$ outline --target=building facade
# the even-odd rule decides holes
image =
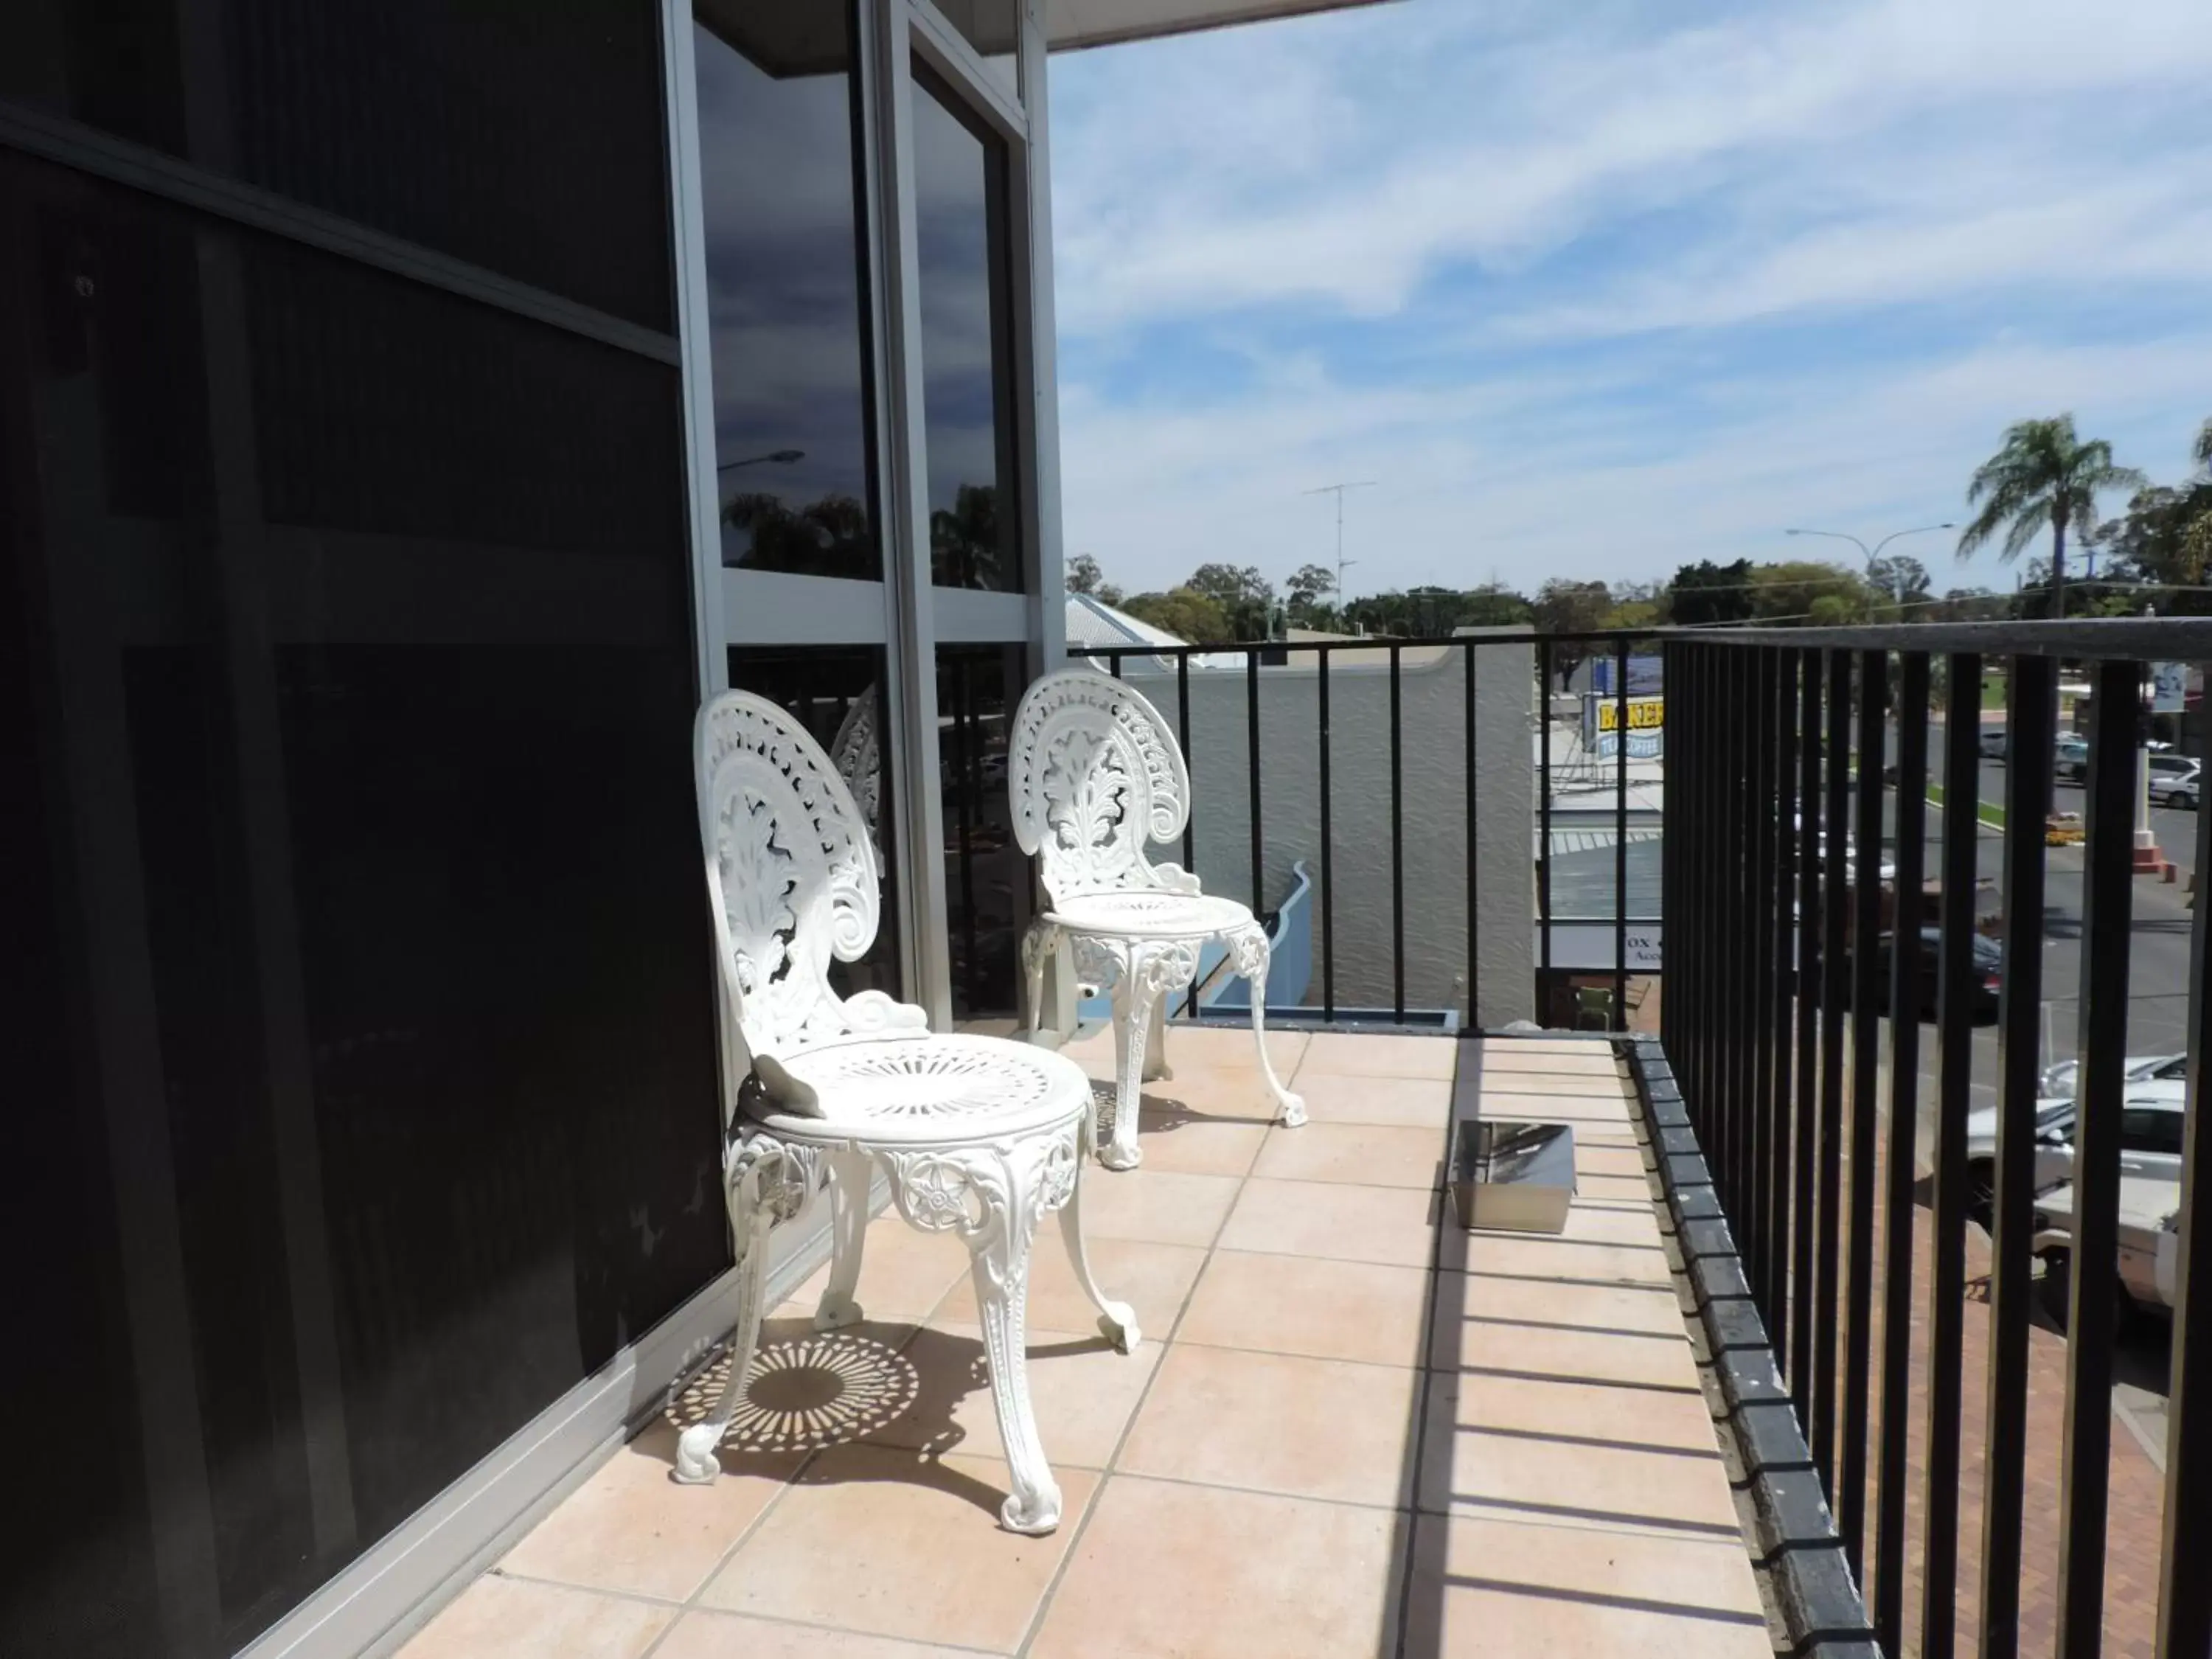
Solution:
[[[0,1652],[134,1658],[374,1650],[641,1415],[730,1314],[718,1168],[722,1079],[688,752],[692,709],[726,684],[763,690],[872,756],[888,925],[856,975],[957,1021],[1010,1013],[1030,881],[1004,823],[1004,722],[1027,678],[1061,651],[1045,95],[1047,50],[1300,8],[1123,0],[730,0],[340,5],[294,0],[23,0],[0,10],[0,945],[7,969],[0,1219],[9,1417],[17,1428]]]

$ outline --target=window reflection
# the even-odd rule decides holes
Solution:
[[[914,125],[926,436],[933,582],[939,586],[1018,592],[1024,587],[1010,382],[1012,350],[1007,210],[1010,165],[1006,143],[960,110],[955,96],[922,65],[915,64]]]
[[[937,653],[942,822],[945,850],[947,927],[955,1020],[966,1024],[1009,1018],[1018,1011],[1018,945],[1034,914],[1030,866],[1013,834],[1007,768],[1010,718],[1026,684],[1024,647],[1013,645],[945,647]]]
[[[872,948],[856,962],[832,961],[830,972],[832,986],[842,997],[872,989],[901,998],[896,822],[884,725],[884,653],[881,647],[747,647],[732,648],[729,656],[732,686],[767,697],[794,717],[820,744],[851,789],[877,848],[880,901],[878,928]]]
[[[695,38],[718,481],[725,565],[872,580],[881,575],[872,470],[859,174],[856,169],[853,11],[849,0],[696,0]]]

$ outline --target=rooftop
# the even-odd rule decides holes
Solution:
[[[826,1337],[811,1330],[811,1282],[778,1310],[714,1488],[671,1482],[674,1424],[705,1408],[696,1387],[561,1503],[402,1650],[407,1659],[500,1653],[524,1659],[701,1659],[708,1654],[909,1659],[957,1654],[1315,1657],[1490,1653],[1768,1655],[1773,1648],[1674,1279],[1627,1080],[1607,1043],[1282,1032],[1269,1039],[1314,1120],[1296,1131],[1276,1127],[1245,1030],[1176,1027],[1170,1043],[1177,1076],[1147,1091],[1140,1171],[1088,1171],[1084,1196],[1100,1278],[1146,1321],[1139,1350],[1124,1358],[1098,1336],[1055,1239],[1042,1239],[1030,1303],[1031,1387],[1067,1513],[1054,1536],[1020,1538],[995,1525],[1005,1483],[962,1247],[884,1217],[872,1225],[860,1291],[870,1320]],[[1459,1111],[1574,1122],[1579,1191],[1564,1237],[1468,1235],[1446,1224],[1439,1185],[1456,1071]],[[1070,1048],[1097,1079],[1112,1075],[1104,1035]]]

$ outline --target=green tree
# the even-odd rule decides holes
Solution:
[[[874,532],[864,504],[851,496],[831,495],[795,509],[771,492],[747,492],[735,495],[724,503],[720,516],[725,525],[745,536],[747,544],[737,561],[743,568],[870,580],[878,571]]]
[[[1194,572],[1183,586],[1214,601],[1221,609],[1231,631],[1226,637],[1243,641],[1269,638],[1275,593],[1257,567],[1237,567],[1224,563],[1206,563]]]
[[[1869,566],[1868,579],[1884,599],[1897,605],[1909,620],[1921,616],[1923,604],[1933,593],[1930,574],[1921,562],[1909,556],[1893,555],[1876,557]]]
[[[2006,430],[2000,450],[1976,471],[1967,491],[1967,505],[1981,508],[1961,533],[1958,551],[1964,559],[2003,531],[2001,555],[2008,562],[2047,529],[2051,538],[2051,568],[2056,614],[2065,615],[2065,556],[2069,530],[2087,531],[2097,525],[2096,498],[2100,490],[2142,489],[2148,482],[2139,471],[2115,465],[2108,441],[2079,440],[2070,413],[2055,418],[2020,421]]]
[[[1540,588],[1532,604],[1535,628],[1541,633],[1571,633],[1592,631],[1602,627],[1613,602],[1607,584],[1601,580],[1581,581],[1557,577],[1547,580]],[[1552,663],[1564,686],[1566,678],[1589,652],[1586,645],[1567,642],[1555,645],[1550,653]]]
[[[1337,589],[1336,574],[1326,566],[1310,562],[1300,568],[1285,584],[1290,622],[1305,628],[1321,628],[1334,620],[1334,608],[1327,602]]]
[[[1878,596],[1857,572],[1818,561],[1784,561],[1752,567],[1749,594],[1753,616],[1756,621],[1780,625],[1837,626],[1863,620]]]
[[[930,520],[933,580],[937,586],[984,589],[994,586],[1004,563],[994,487],[963,483],[957,489],[953,508],[933,511]]]
[[[1066,586],[1068,592],[1091,596],[1109,605],[1120,606],[1124,598],[1122,590],[1104,580],[1103,569],[1095,556],[1080,553],[1066,561]]]
[[[1677,626],[1705,626],[1744,622],[1752,617],[1751,562],[1746,557],[1724,565],[1707,560],[1680,567],[1668,589],[1666,602],[1668,619]]]
[[[1233,638],[1224,609],[1213,599],[1185,586],[1166,592],[1143,593],[1127,598],[1121,607],[1128,614],[1190,643],[1223,643]]]

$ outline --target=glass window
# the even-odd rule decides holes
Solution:
[[[33,1019],[0,1122],[0,1261],[40,1265],[0,1280],[0,1323],[46,1357],[11,1376],[10,1408],[27,1422],[101,1424],[100,1433],[25,1436],[10,1481],[42,1497],[39,1535],[0,1600],[0,1653],[183,1659],[234,1652],[724,1268],[713,992],[688,749],[696,682],[681,495],[680,375],[675,368],[1,151],[0,306],[0,481],[11,538],[0,586],[0,980],[18,989],[0,1020]]]
[[[2130,1108],[2124,1110],[2122,1121],[2122,1146],[2126,1152],[2179,1156],[2183,1149],[2184,1115],[2181,1111],[2147,1108]]]
[[[1011,717],[1026,685],[1025,650],[1018,645],[987,645],[941,647],[937,659],[942,804],[953,1011],[956,1020],[970,1024],[1009,1022],[1019,1012],[1018,945],[1034,914],[1030,864],[1013,836],[1007,764]]]
[[[857,165],[852,0],[696,0],[694,16],[718,482],[725,565],[874,580],[881,573],[873,465],[860,175]]]
[[[933,0],[937,9],[981,58],[987,71],[1007,94],[1018,99],[1019,0]]]
[[[389,0],[363,6],[319,0],[234,0],[232,4],[178,4],[173,0],[13,0],[0,8],[0,94],[657,330],[673,332],[661,51],[655,8],[629,0],[579,0],[556,6]]]
[[[914,127],[927,475],[933,581],[939,586],[1018,592],[1024,588],[1018,478],[1013,424],[1012,313],[1008,215],[1009,160],[1005,141],[967,114],[951,91],[918,63],[915,70]]]
[[[881,903],[879,925],[872,948],[857,963],[832,962],[831,983],[842,996],[872,988],[902,999],[897,916],[896,823],[884,721],[884,653],[880,647],[744,647],[730,653],[731,684],[773,701],[797,718],[831,757],[854,795],[877,848]]]

